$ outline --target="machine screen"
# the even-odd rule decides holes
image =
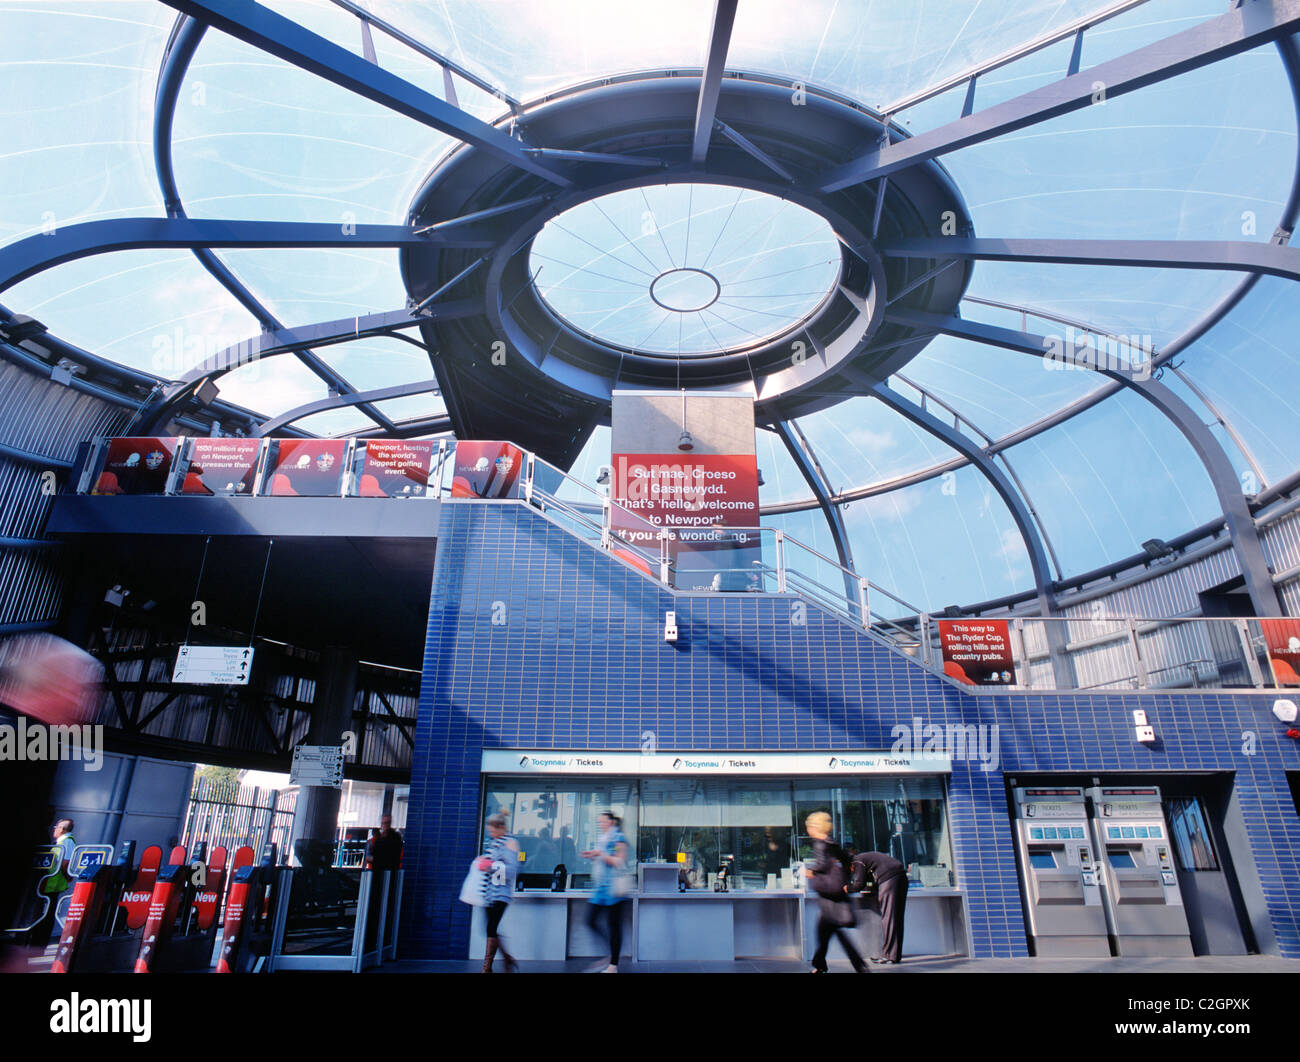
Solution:
[[[1124,869],[1135,869],[1135,864],[1132,855],[1128,851],[1120,850],[1108,850],[1108,857],[1112,866]]]
[[[1031,851],[1029,856],[1032,867],[1042,869],[1056,869],[1056,863],[1052,853],[1050,851],[1036,852]]]

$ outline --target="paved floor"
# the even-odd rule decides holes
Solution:
[[[961,957],[910,957],[898,965],[871,965],[872,972],[889,975],[935,973],[989,974],[994,973],[1122,973],[1137,974],[1170,973],[1300,973],[1300,961],[1268,956],[1209,956],[1193,958],[1023,959],[969,959]],[[808,965],[792,960],[738,960],[734,962],[681,961],[677,962],[633,962],[626,959],[620,966],[620,973],[803,973]],[[377,973],[479,972],[482,962],[449,960],[445,961],[406,961],[385,964]],[[579,973],[591,969],[589,960],[521,962],[521,973]],[[849,963],[831,962],[832,973],[852,973]],[[503,968],[499,958],[495,967],[499,973]]]

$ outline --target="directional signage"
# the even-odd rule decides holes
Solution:
[[[292,762],[290,784],[302,786],[320,786],[336,788],[342,787],[344,757],[342,746],[317,746],[301,745],[295,747]]]
[[[252,666],[254,650],[251,646],[225,646],[183,645],[179,651],[172,678],[173,683],[230,685],[235,684],[246,685]]]

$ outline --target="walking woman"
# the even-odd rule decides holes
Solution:
[[[856,973],[868,973],[868,968],[844,930],[856,922],[847,888],[850,879],[846,854],[830,837],[832,822],[830,815],[824,812],[815,812],[806,819],[806,832],[813,840],[814,858],[803,871],[819,897],[819,918],[817,928],[817,949],[812,960],[812,973],[828,973],[826,957],[831,938],[837,936]]]
[[[588,972],[596,972],[602,964],[606,973],[617,973],[621,949],[624,906],[630,883],[626,870],[628,860],[629,848],[626,838],[621,831],[621,819],[610,811],[600,815],[599,824],[602,831],[595,848],[581,853],[583,857],[593,861],[593,889],[588,914],[588,925],[596,933],[607,938],[609,949],[609,962],[600,964]],[[607,931],[602,932],[598,922],[603,914],[607,921]]]
[[[495,814],[487,818],[488,842],[478,862],[478,868],[487,874],[485,890],[486,910],[486,947],[482,973],[493,973],[493,963],[498,950],[502,956],[508,973],[517,972],[518,967],[514,958],[508,953],[500,936],[500,924],[513,895],[518,868],[520,847],[516,839],[507,832],[505,815]]]

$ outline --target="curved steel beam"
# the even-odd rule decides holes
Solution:
[[[1220,505],[1257,616],[1283,615],[1253,516],[1241,490],[1240,481],[1225,450],[1196,413],[1168,387],[1137,372],[1106,367],[1111,359],[1109,354],[1088,346],[1067,353],[1064,360],[1087,366],[1134,391],[1164,414],[1190,443],[1210,479]],[[922,323],[951,335],[1039,357],[1055,357],[1061,346],[1060,338],[1036,335],[975,322],[912,311],[898,311],[897,316],[913,324]]]
[[[259,359],[285,353],[296,353],[307,347],[326,346],[389,334],[399,329],[417,326],[432,320],[452,319],[481,313],[481,307],[473,300],[459,300],[434,307],[432,312],[418,312],[408,309],[351,317],[309,325],[278,328],[225,348],[185,374],[179,382],[187,384],[203,379],[216,377]]]
[[[440,395],[437,380],[427,380],[347,395],[339,395],[298,406],[263,423],[257,431],[258,436],[267,436],[286,425],[313,414],[360,404],[423,394]]]
[[[1006,476],[979,445],[964,434],[883,384],[871,384],[867,377],[861,377],[865,392],[965,456],[988,481],[1007,506],[1022,538],[1029,555],[1042,616],[1056,615],[1056,607],[1052,591],[1052,581],[1047,554],[1027,506]]]
[[[829,193],[903,169],[971,145],[992,139],[1138,89],[1227,58],[1300,31],[1300,0],[1248,0],[1230,12],[1130,53],[924,133],[880,147],[830,169],[815,181],[822,193]]]
[[[796,422],[778,421],[771,427],[784,444],[802,475],[814,493],[826,519],[841,567],[856,571],[851,552],[848,535],[839,508],[831,500],[833,492],[826,476],[811,447]],[[857,600],[857,588],[852,586],[849,590],[850,600]]]
[[[169,217],[185,218],[186,214],[176,181],[172,157],[172,134],[177,96],[192,58],[207,28],[203,23],[179,14],[164,50],[155,97],[153,127],[153,150],[156,173]],[[275,331],[284,325],[268,310],[213,251],[205,247],[192,249],[192,253],[206,271],[247,310],[264,330]],[[355,388],[310,350],[296,351],[299,361],[330,387],[343,393],[353,393]],[[358,407],[378,424],[390,428],[394,426],[371,405]]]
[[[940,255],[976,260],[1198,269],[1216,271],[1237,271],[1278,276],[1289,280],[1300,280],[1300,249],[1276,244],[1229,241],[1155,241],[1066,239],[972,238],[953,237],[903,240],[880,247],[885,258],[933,258]]]
[[[87,222],[63,227],[50,234],[37,234],[0,248],[0,292],[43,271],[63,263],[115,251],[156,248],[192,249],[203,247],[242,248],[395,247],[427,244],[430,240],[404,225],[357,225],[344,227],[336,223],[282,222],[140,217]]]
[[[993,440],[991,436],[953,406],[938,396],[900,373],[894,373],[895,377],[922,395],[921,408],[925,409],[928,402],[933,402],[953,415],[955,428],[960,430],[959,426],[962,422],[984,440],[983,451],[991,460],[999,456],[1015,489],[1022,498],[1040,536],[1058,579],[1063,577],[1063,570],[1045,526],[1028,492],[1005,453],[998,453],[992,449]]]
[[[169,6],[276,57],[430,127],[480,149],[501,160],[562,187],[571,187],[572,181],[527,155],[521,143],[510,135],[314,33],[299,24],[249,0],[163,0]]]

